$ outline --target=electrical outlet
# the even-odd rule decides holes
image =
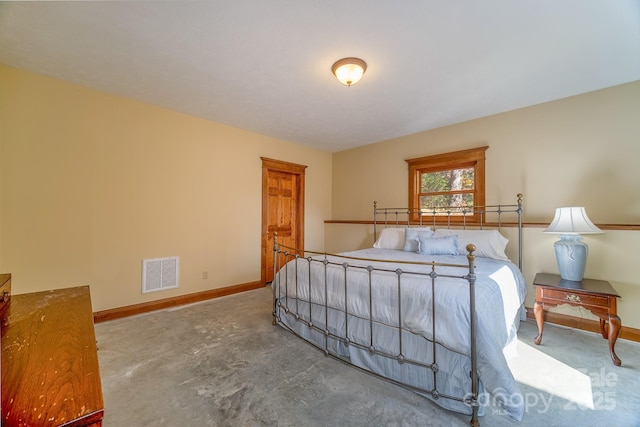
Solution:
[[[202,279],[204,280],[208,279],[208,273],[209,272],[205,271],[202,274]]]

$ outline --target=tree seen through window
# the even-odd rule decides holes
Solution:
[[[443,215],[450,207],[461,208],[452,214],[462,214],[465,207],[470,208],[474,207],[474,182],[475,172],[474,168],[470,167],[428,172],[420,172],[420,181],[421,185],[419,198],[420,202],[420,207],[424,214],[433,214],[434,209]]]

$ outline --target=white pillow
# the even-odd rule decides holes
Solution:
[[[373,246],[374,248],[402,250],[404,246],[405,240],[405,228],[399,228],[390,227],[382,229],[380,233],[378,238]]]
[[[431,237],[434,233],[430,227],[412,227],[406,228],[404,245],[401,249],[405,251],[414,252],[418,252],[419,248],[419,243],[418,241],[420,237],[427,238]]]
[[[427,255],[458,255],[458,249],[457,244],[458,236],[448,236],[432,238],[419,237],[419,249],[417,253]]]
[[[433,237],[441,237],[454,235],[458,236],[458,253],[461,255],[467,255],[466,246],[471,243],[477,247],[474,253],[476,256],[489,258],[508,261],[505,251],[508,241],[508,239],[503,236],[496,230],[473,230],[451,229],[438,229],[434,232]]]

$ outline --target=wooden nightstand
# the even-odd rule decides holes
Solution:
[[[589,279],[585,278],[581,281],[573,281],[563,280],[558,274],[536,273],[533,283],[536,289],[536,298],[533,311],[538,328],[538,335],[534,340],[535,344],[539,345],[542,339],[544,320],[544,308],[556,306],[562,304],[584,307],[600,319],[600,327],[603,338],[608,340],[611,358],[615,366],[620,366],[621,362],[614,350],[615,344],[621,328],[621,321],[617,314],[616,300],[620,297],[608,281]]]

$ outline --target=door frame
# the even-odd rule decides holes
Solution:
[[[287,173],[293,175],[296,180],[297,198],[298,202],[296,208],[296,225],[295,248],[304,248],[304,226],[305,184],[305,170],[308,166],[262,157],[262,213],[261,242],[261,284],[266,287],[267,279],[266,267],[267,255],[267,250],[272,251],[274,247],[267,247],[268,241],[267,233],[269,224],[268,223],[269,202],[268,191],[268,179],[270,171],[275,171]]]

